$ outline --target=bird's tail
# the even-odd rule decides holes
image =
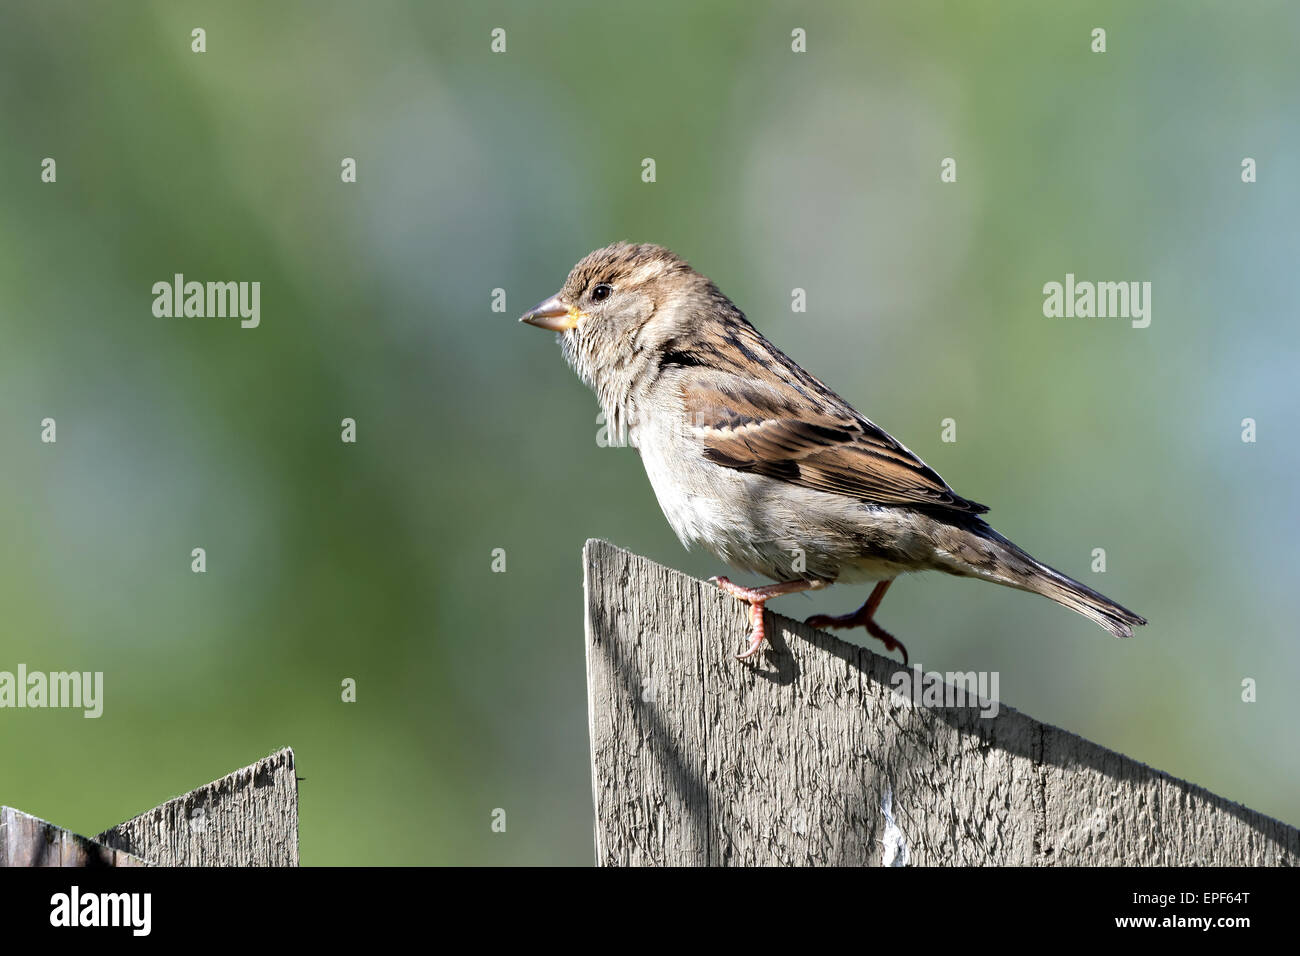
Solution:
[[[961,540],[950,542],[956,547],[948,547],[944,570],[961,575],[976,577],[1041,595],[1090,619],[1120,639],[1133,636],[1133,627],[1147,624],[1146,619],[1089,587],[1042,563],[978,519],[978,523],[964,530]]]

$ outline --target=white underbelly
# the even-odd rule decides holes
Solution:
[[[886,540],[905,540],[916,536],[911,517],[899,509],[877,509],[854,499],[716,465],[703,458],[698,447],[677,434],[659,431],[647,434],[643,429],[634,439],[662,511],[685,548],[701,547],[735,568],[783,581],[798,577],[861,582],[887,580],[916,567],[914,563],[897,556],[864,553],[847,531],[869,527],[887,530]],[[927,543],[916,541],[917,547],[924,552]]]

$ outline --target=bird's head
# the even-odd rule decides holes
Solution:
[[[619,242],[592,252],[575,265],[559,292],[539,303],[519,320],[556,333],[566,359],[579,376],[603,398],[621,399],[633,385],[640,370],[655,357],[663,343],[702,319],[716,292],[711,283],[670,250],[658,245]]]

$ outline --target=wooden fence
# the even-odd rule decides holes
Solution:
[[[0,806],[0,866],[298,866],[297,781],[292,750],[287,747],[251,765],[179,797],[89,839],[12,808]]]
[[[748,631],[747,608],[715,587],[594,539],[584,548],[587,666],[598,865],[1300,865],[1300,831],[1001,704],[995,716],[982,716],[979,707],[926,707],[899,691],[901,664],[769,612],[769,649],[749,666],[732,658]]]

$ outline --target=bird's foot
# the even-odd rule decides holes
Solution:
[[[749,588],[738,585],[723,576],[709,578],[710,583],[714,583],[723,591],[749,604],[750,608],[751,632],[749,641],[745,649],[734,656],[739,660],[748,660],[757,654],[761,648],[765,639],[765,631],[763,618],[765,603],[769,596],[760,588]]]
[[[750,604],[751,633],[749,642],[745,649],[734,655],[737,660],[745,661],[755,656],[761,649],[765,640],[764,616],[765,610],[765,601],[756,601]]]
[[[894,636],[873,621],[869,621],[866,626],[868,633],[884,643],[887,651],[901,651],[904,666],[908,665],[909,657],[906,647]]]
[[[884,581],[877,585],[867,602],[855,612],[839,616],[823,615],[814,615],[806,619],[805,624],[818,629],[864,627],[871,636],[883,642],[887,650],[891,652],[897,650],[902,653],[904,666],[908,664],[909,658],[906,648],[899,640],[874,621],[873,617],[891,581]]]
[[[837,629],[863,626],[864,622],[859,616],[859,611],[842,615],[831,615],[819,614],[808,617],[805,622],[809,626],[819,629],[825,629],[832,628]]]
[[[870,619],[862,620],[856,613],[836,616],[824,615],[815,615],[806,619],[805,624],[818,629],[864,627],[870,635],[882,641],[888,651],[901,651],[905,666],[909,661],[908,652],[902,642]]]
[[[819,589],[825,586],[825,582],[818,580],[812,581],[802,580],[782,582],[757,588],[750,588],[735,584],[725,577],[719,576],[708,579],[710,583],[716,584],[720,589],[750,605],[751,634],[746,648],[734,656],[739,660],[748,660],[757,654],[762,647],[765,639],[764,613],[766,601],[776,596],[812,589]]]

